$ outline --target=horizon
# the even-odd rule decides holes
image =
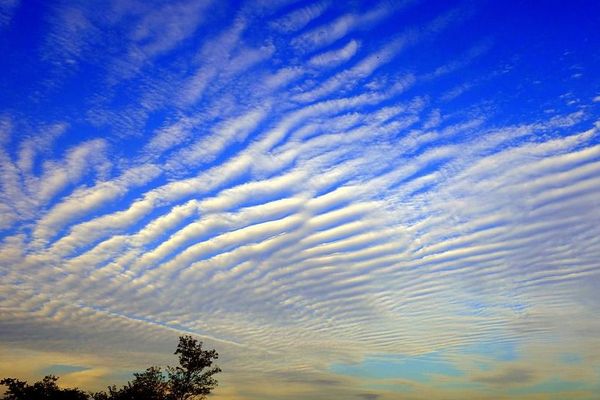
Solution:
[[[0,0],[0,229],[0,376],[39,381],[46,373],[60,376],[59,384],[94,391],[125,383],[148,366],[172,364],[177,336],[190,334],[219,352],[219,385],[210,400],[393,399],[597,399],[600,387],[600,5],[592,0],[532,2],[461,1],[203,0],[153,1],[130,0],[82,1]]]

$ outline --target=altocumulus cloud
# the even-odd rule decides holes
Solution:
[[[0,67],[0,311],[0,347],[4,355],[0,374],[33,377],[58,367],[64,382],[98,389],[152,363],[166,362],[177,334],[194,333],[220,352],[225,373],[215,399],[400,398],[508,398],[515,386],[534,399],[557,376],[570,383],[543,393],[560,398],[591,398],[600,380],[597,311],[600,276],[600,134],[598,5],[591,1],[549,5],[543,9],[521,4],[508,10],[496,4],[454,2],[208,1],[166,1],[50,2],[39,7],[15,0],[0,2],[1,47],[7,61]],[[367,374],[351,374],[372,361],[379,361]],[[564,362],[564,354],[572,354],[579,362]],[[498,349],[510,349],[510,357],[499,356]]]

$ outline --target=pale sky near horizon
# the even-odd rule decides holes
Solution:
[[[178,334],[193,334],[220,353],[220,386],[211,398],[223,400],[424,399],[598,399],[600,386],[600,3],[594,1],[398,1],[200,0],[154,1],[0,0],[0,339],[0,375],[33,380],[55,373],[62,384],[92,390],[126,382],[134,373],[154,364],[173,364]]]

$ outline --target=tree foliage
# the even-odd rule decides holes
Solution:
[[[198,341],[190,336],[183,336],[180,339],[175,355],[179,355],[179,367],[167,367],[170,395],[170,399],[175,400],[204,399],[217,385],[217,381],[213,376],[222,370],[218,367],[213,365],[213,360],[218,359],[218,353],[214,350],[202,350],[202,343]]]
[[[46,376],[43,380],[30,385],[26,382],[11,378],[1,379],[0,384],[8,386],[2,400],[201,400],[206,398],[218,384],[214,376],[222,370],[213,363],[218,357],[218,353],[214,350],[206,350],[202,348],[203,343],[190,336],[181,336],[175,354],[179,359],[179,366],[168,366],[164,372],[160,367],[153,366],[140,373],[134,373],[134,379],[122,387],[109,386],[108,390],[92,394],[76,389],[61,389],[55,382],[59,379],[52,375]]]
[[[7,386],[7,390],[4,396],[4,400],[87,400],[89,395],[78,389],[61,389],[55,382],[59,379],[52,375],[48,375],[41,381],[37,382],[32,385],[28,385],[27,382],[11,378],[6,378],[0,381],[0,384]]]

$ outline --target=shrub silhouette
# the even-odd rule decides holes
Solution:
[[[214,350],[206,350],[202,348],[203,343],[190,336],[180,336],[177,349],[174,354],[179,357],[179,366],[166,368],[166,374],[159,367],[153,366],[140,373],[134,373],[134,379],[122,387],[109,386],[107,392],[87,393],[79,389],[61,389],[56,383],[57,377],[50,375],[32,385],[14,378],[6,378],[0,381],[0,384],[7,386],[7,390],[2,400],[198,400],[205,399],[218,384],[214,375],[222,371],[219,367],[214,365],[214,360],[218,359],[218,353]]]

